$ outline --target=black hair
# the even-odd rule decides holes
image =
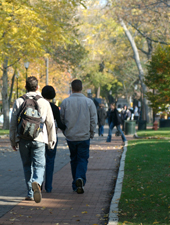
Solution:
[[[82,81],[78,79],[74,79],[76,80],[73,80],[71,84],[72,88],[72,90],[76,92],[80,92],[82,89]]]
[[[44,86],[41,93],[44,98],[47,99],[53,99],[55,96],[56,95],[55,90],[52,86],[48,85],[47,85],[45,86]]]
[[[26,88],[28,92],[33,91],[35,92],[37,89],[38,85],[38,81],[36,77],[32,76],[31,76],[27,78],[26,83]]]

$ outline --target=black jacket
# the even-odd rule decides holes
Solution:
[[[66,128],[66,127],[62,122],[60,116],[60,112],[58,107],[54,104],[50,102],[50,103],[52,110],[55,121],[56,120],[58,128],[59,128],[64,131]]]
[[[97,109],[98,121],[98,125],[101,126],[105,125],[106,113],[105,109],[100,107],[100,108]]]
[[[120,117],[119,114],[118,110],[116,108],[112,111],[110,111],[110,122],[113,122],[114,126],[120,125],[121,123],[122,122]]]

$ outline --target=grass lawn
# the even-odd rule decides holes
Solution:
[[[137,133],[140,138],[140,136],[145,137],[159,137],[157,138],[161,137],[170,138],[170,128],[166,127],[164,128],[159,128],[159,129],[155,131],[151,129],[144,130],[142,131],[138,131]]]
[[[0,129],[0,135],[8,135],[9,134],[9,130],[4,130]]]
[[[148,130],[138,132],[138,136],[147,137],[142,139],[136,139],[128,142],[128,149],[126,154],[125,169],[125,174],[124,178],[121,198],[119,204],[119,224],[149,225],[154,224],[170,224],[170,128],[162,128],[156,131]],[[168,139],[162,139],[162,137],[166,137]]]

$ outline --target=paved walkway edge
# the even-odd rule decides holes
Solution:
[[[117,225],[118,223],[118,206],[121,195],[122,189],[123,180],[124,176],[125,159],[126,157],[127,147],[124,147],[124,148],[121,159],[119,169],[118,175],[115,188],[114,194],[111,202],[109,214],[109,218],[108,225]]]

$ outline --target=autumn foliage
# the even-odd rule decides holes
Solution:
[[[158,46],[158,47],[152,56],[152,58],[148,66],[148,73],[145,77],[145,83],[147,86],[149,90],[146,94],[147,97],[150,102],[151,107],[153,108],[154,112],[158,112],[158,110],[164,110],[169,106],[170,100],[170,87],[169,89],[170,83],[170,46]]]

